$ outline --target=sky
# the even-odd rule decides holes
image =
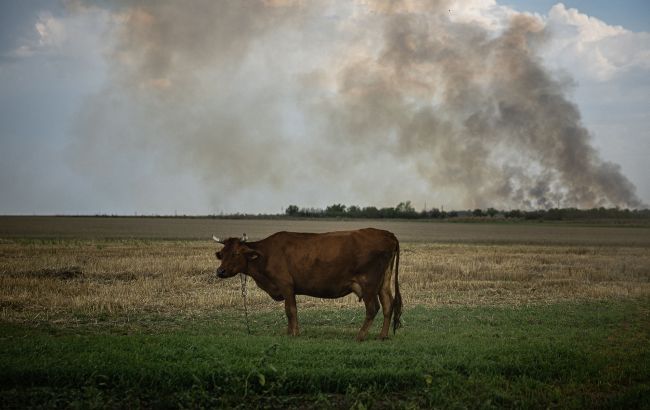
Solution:
[[[0,214],[148,214],[277,213],[293,203],[304,207],[324,207],[329,204],[392,206],[409,199],[418,210],[424,206],[448,209],[581,207],[612,206],[640,208],[650,203],[647,159],[650,154],[650,3],[643,1],[450,0],[389,2],[381,0],[299,2],[294,0],[159,2],[129,1],[113,3],[76,1],[0,1]]]

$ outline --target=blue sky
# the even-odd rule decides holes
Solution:
[[[600,0],[567,0],[562,2],[567,8],[575,8],[586,14],[597,18],[613,25],[620,25],[632,31],[650,31],[650,2],[643,0],[626,0],[622,1]],[[535,12],[541,14],[546,14],[551,7],[558,3],[558,1],[550,0],[510,0],[501,2],[501,4],[510,6],[519,11]]]
[[[205,94],[198,90],[173,96],[184,107],[198,101],[202,102],[182,115],[196,117],[192,126],[165,121],[154,109],[169,101],[150,102],[155,96],[114,91],[129,89],[120,57],[131,58],[152,51],[126,48],[129,55],[116,53],[128,7],[120,11],[100,7],[72,8],[53,1],[0,2],[0,198],[0,214],[36,214],[276,212],[293,202],[305,206],[322,206],[337,202],[384,206],[395,205],[389,201],[412,200],[417,208],[425,204],[446,204],[445,208],[470,208],[477,203],[455,194],[463,189],[451,186],[441,194],[424,178],[411,177],[423,167],[419,162],[402,161],[395,169],[395,178],[385,181],[385,194],[362,186],[381,184],[370,175],[381,173],[382,166],[360,163],[337,167],[309,168],[319,163],[337,164],[337,143],[309,142],[312,158],[300,151],[295,165],[314,178],[312,182],[296,182],[294,172],[261,173],[263,182],[236,188],[228,170],[218,170],[219,159],[215,158],[215,172],[193,169],[193,164],[204,160],[205,149],[183,150],[182,140],[204,144],[203,137],[194,137],[226,117],[228,129],[246,129],[244,141],[230,151],[232,157],[247,159],[246,151],[273,151],[271,141],[265,139],[266,129],[261,125],[252,128],[247,119],[235,120],[242,113],[236,108],[259,109],[259,122],[273,121],[272,113],[285,117],[283,144],[296,138],[308,117],[299,113],[311,91],[296,97],[292,90],[294,78],[312,78],[295,65],[306,59],[314,67],[337,52],[339,46],[315,29],[294,36],[279,30],[262,33],[272,45],[280,35],[316,46],[308,51],[287,50],[285,67],[280,61],[264,60],[264,53],[240,39],[242,49],[249,53],[244,64],[238,50],[226,49],[218,61],[234,83],[220,88],[232,93],[233,98]],[[583,119],[603,160],[618,164],[623,174],[636,186],[638,196],[646,204],[650,203],[650,181],[647,176],[647,160],[650,156],[650,34],[650,1],[564,1],[565,7],[552,9],[558,2],[541,0],[517,1],[509,0],[497,4],[521,12],[537,13],[557,34],[540,53],[547,67],[561,77],[572,78],[567,97],[578,105]],[[221,78],[222,73],[212,75],[204,66],[180,65],[173,78]],[[278,72],[276,80],[254,79],[261,66]],[[93,140],[83,139],[90,120],[99,128]],[[165,89],[167,78],[152,78],[153,88]],[[377,152],[377,158],[396,161],[390,152]],[[237,95],[236,81],[245,81],[244,95]],[[235,172],[250,174],[256,165],[243,166]],[[162,58],[178,59],[180,55],[158,51]],[[219,107],[221,115],[207,112],[209,103]],[[489,19],[497,19],[490,8],[480,9]],[[326,123],[327,115],[310,117]],[[189,58],[202,58],[200,49]],[[615,33],[614,26],[621,26],[625,32]],[[191,51],[194,44],[180,44]],[[138,139],[143,134],[160,136]],[[518,207],[506,201],[503,206]],[[580,16],[596,18],[583,21]]]

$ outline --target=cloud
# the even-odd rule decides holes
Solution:
[[[116,23],[111,12],[100,8],[95,7],[81,9],[76,13],[56,15],[48,11],[38,12],[34,20],[24,20],[28,25],[27,29],[15,29],[25,34],[16,39],[4,53],[4,60],[14,62],[31,58],[45,58],[53,61],[65,59],[81,62],[85,61],[96,60],[97,54],[104,52],[100,45],[104,41],[101,37],[109,31],[111,26]]]
[[[38,41],[39,46],[44,47],[59,47],[66,39],[66,32],[65,27],[62,21],[53,17],[48,14],[40,16],[39,20],[35,25],[35,29],[39,36]]]
[[[37,20],[28,32],[29,36],[22,38],[14,48],[5,53],[5,57],[11,59],[22,59],[45,54],[54,55],[59,53],[68,39],[68,35],[64,19],[55,17],[51,13],[40,13]]]
[[[552,35],[553,39],[545,53],[546,59],[557,65],[571,68],[575,75],[597,81],[604,82],[635,69],[650,70],[650,33],[637,33],[627,30],[620,26],[612,26],[596,18],[582,13],[576,9],[567,8],[560,2],[551,8],[548,15],[547,26]]]

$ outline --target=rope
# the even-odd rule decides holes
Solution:
[[[251,333],[249,323],[247,308],[247,275],[240,273],[240,277],[242,292],[242,296],[244,304],[245,319],[246,323],[247,332],[250,336]]]

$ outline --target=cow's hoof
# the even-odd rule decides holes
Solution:
[[[363,342],[365,339],[365,337],[363,336],[358,336],[354,339],[358,342]]]
[[[378,340],[383,341],[385,341],[389,339],[388,335],[379,335],[378,338]]]

